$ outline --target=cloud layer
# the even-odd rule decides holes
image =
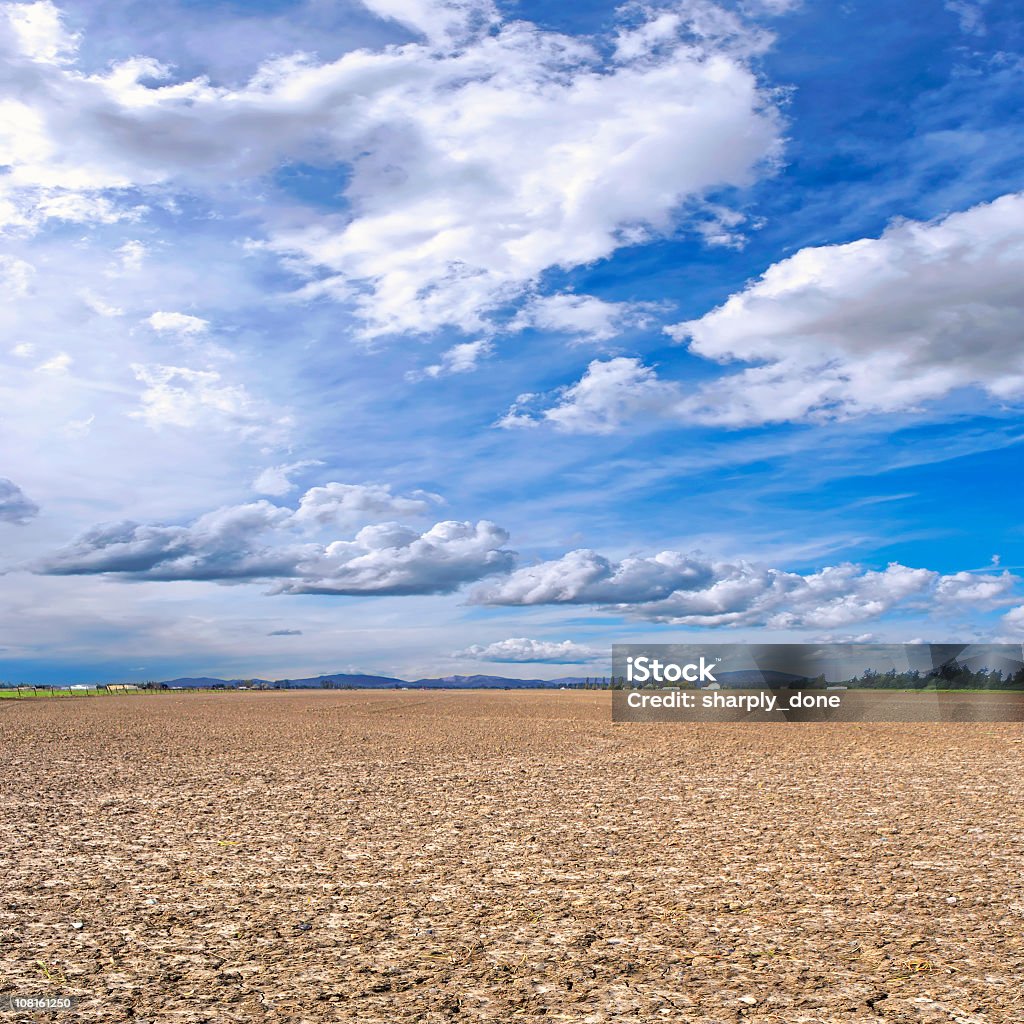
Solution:
[[[836,628],[875,618],[911,602],[943,602],[992,606],[1013,601],[1012,592],[1019,579],[1009,574],[960,573],[944,576],[931,570],[910,568],[894,562],[881,572],[846,563],[804,575],[749,563],[713,560],[700,555],[666,551],[650,557],[631,557],[615,562],[591,550],[581,549],[541,564],[518,569],[507,578],[478,590],[474,600],[492,606],[589,605],[652,621],[698,627],[755,626],[777,629]]]
[[[804,249],[769,268],[760,279],[705,316],[667,329],[678,341],[689,339],[690,352],[718,363],[744,362],[756,365],[705,386],[697,399],[683,403],[676,414],[728,426],[825,419],[913,410],[962,388],[982,388],[995,403],[1024,397],[1024,289],[1024,194],[1016,193],[931,223],[897,221],[876,239]]]
[[[325,544],[306,538],[319,530],[398,515],[422,514],[432,503],[434,496],[395,496],[383,485],[332,484],[307,490],[294,510],[262,500],[212,511],[185,525],[143,525],[127,522],[98,526],[83,533],[71,544],[31,566],[43,575],[105,575],[133,581],[206,581],[229,583],[274,580],[274,593],[351,595],[368,594],[408,595],[449,592],[496,572],[508,572],[514,564],[514,554],[505,548],[509,535],[491,522],[439,522],[423,533],[391,521],[362,526],[351,540],[335,540]]]
[[[270,582],[273,594],[378,595],[396,596],[448,593],[489,578],[470,596],[473,603],[495,606],[591,606],[617,615],[692,627],[765,627],[778,630],[837,629],[902,610],[927,608],[989,610],[1015,603],[1019,578],[1006,571],[941,573],[892,562],[882,571],[845,563],[802,574],[742,560],[732,561],[670,550],[615,561],[589,549],[575,549],[556,559],[517,568],[517,554],[508,548],[509,533],[492,522],[441,521],[423,531],[393,520],[427,515],[442,499],[425,491],[396,496],[386,485],[330,483],[307,490],[292,509],[263,500],[216,509],[184,525],[102,524],[86,531],[69,545],[27,567],[44,576],[99,575],[134,581]],[[533,661],[584,660],[585,649],[570,642],[555,643],[513,638],[459,653],[480,660]],[[323,534],[341,529],[354,532],[350,539],[322,540]],[[21,508],[22,521],[31,511],[16,504],[19,493],[10,492],[12,510]]]
[[[681,401],[677,385],[659,379],[655,370],[646,366],[637,358],[621,356],[606,360],[593,360],[579,381],[557,391],[552,405],[542,408],[551,397],[530,393],[521,395],[497,425],[504,428],[531,427],[546,423],[566,433],[608,434],[646,415],[655,420],[671,417]]]
[[[754,365],[689,389],[633,356],[593,360],[578,381],[550,394],[522,394],[499,424],[507,428],[547,424],[567,433],[608,434],[638,420],[737,427],[842,419],[874,413],[915,412],[962,389],[981,389],[994,404],[1017,402],[1024,396],[1024,289],[1024,194],[1018,192],[932,223],[898,221],[878,238],[802,250],[769,268],[759,279],[701,318],[666,327],[667,334],[687,344],[691,354],[722,364],[741,362]]]
[[[500,663],[526,663],[577,664],[592,661],[607,654],[571,641],[543,641],[520,637],[493,642],[486,645],[476,644],[454,654],[453,657]]]
[[[0,226],[28,231],[47,219],[109,222],[139,216],[138,191],[211,189],[265,176],[286,161],[306,161],[334,172],[348,207],[341,213],[308,210],[274,232],[266,244],[310,278],[305,295],[329,295],[349,303],[364,324],[364,335],[430,332],[449,325],[465,331],[493,330],[492,311],[531,292],[544,270],[585,265],[672,228],[687,203],[699,204],[709,190],[748,183],[779,154],[782,122],[749,63],[766,39],[708,2],[680,2],[671,13],[635,8],[634,25],[619,30],[614,57],[581,39],[547,31],[525,21],[502,22],[491,3],[371,0],[369,10],[412,28],[419,40],[377,51],[355,50],[328,64],[300,54],[268,61],[246,84],[231,88],[202,79],[176,81],[172,70],[145,56],[131,57],[98,74],[84,75],[74,65],[78,40],[63,29],[59,9],[46,1],[0,7],[0,56],[10,63],[17,89],[4,108],[0,139],[8,169],[0,187]],[[605,336],[618,314],[585,297],[542,300],[523,321]],[[201,317],[158,311],[149,322],[158,330],[194,334],[205,328]]]

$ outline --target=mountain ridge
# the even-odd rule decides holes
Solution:
[[[364,689],[521,689],[554,688],[565,686],[582,686],[589,677],[566,676],[553,679],[530,678],[524,679],[484,674],[425,677],[409,681],[395,677],[360,673],[326,673],[321,675],[299,678],[264,679],[258,678],[181,677],[157,681],[158,685],[187,689],[217,686],[236,688],[243,686],[270,687],[280,689],[326,689],[341,688]]]

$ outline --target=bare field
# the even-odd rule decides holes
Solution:
[[[1018,723],[612,725],[609,695],[586,692],[206,694],[0,703],[0,793],[5,827],[0,868],[0,994],[78,994],[79,1008],[56,1019],[114,1022],[350,1021],[363,1023],[480,1021],[683,1022],[950,1022],[984,1024],[1024,1021],[1024,732]]]

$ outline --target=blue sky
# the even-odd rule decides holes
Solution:
[[[1020,640],[1024,632],[1020,465],[1024,387],[1024,229],[1021,24],[1009,1],[953,0],[904,5],[768,0],[643,4],[398,0],[150,4],[0,3],[0,276],[1,450],[0,678],[52,682],[197,674],[287,676],[348,670],[411,676],[483,671],[520,676],[602,673],[612,641]]]

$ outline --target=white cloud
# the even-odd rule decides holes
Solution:
[[[730,426],[788,421],[833,419],[865,414],[913,410],[967,386],[985,390],[996,402],[1024,397],[1024,351],[1020,325],[1024,316],[1024,194],[1012,194],[935,222],[896,222],[878,238],[802,250],[769,268],[761,278],[702,318],[666,328],[678,340],[688,339],[691,353],[719,362],[741,361],[756,365],[712,382],[678,408],[679,417]]]
[[[1024,635],[1024,605],[1013,609],[1003,616],[1003,622],[1009,627],[1014,630],[1020,635]]]
[[[771,35],[743,22],[736,14],[709,0],[678,0],[667,4],[635,2],[624,4],[618,11],[627,20],[616,36],[616,57],[625,61],[651,59],[673,49],[681,35],[685,35],[693,40],[714,43],[729,52],[750,54],[764,50],[772,40]]]
[[[0,295],[9,300],[19,298],[28,294],[36,269],[26,261],[9,256],[0,255]]]
[[[615,562],[591,550],[572,551],[559,559],[518,569],[507,578],[478,592],[477,602],[492,605],[594,605],[647,620],[690,626],[760,626],[775,629],[835,629],[875,618],[911,603],[934,605],[935,601],[988,608],[1007,599],[1008,592],[1021,581],[1014,576],[976,577],[964,573],[947,576],[893,562],[881,572],[846,563],[803,575],[742,561],[731,562],[667,550],[651,557],[634,556]]]
[[[380,17],[397,21],[433,42],[442,46],[453,44],[499,21],[497,11],[491,0],[361,0],[364,6]]]
[[[741,9],[753,15],[763,14],[771,16],[780,16],[798,8],[802,5],[803,0],[742,0]]]
[[[367,334],[424,333],[448,326],[486,334],[496,307],[529,294],[546,269],[580,267],[673,227],[687,205],[714,188],[747,184],[779,153],[782,126],[770,92],[761,86],[749,60],[764,44],[764,36],[709,3],[681,3],[670,17],[641,9],[639,33],[646,18],[656,23],[657,47],[630,45],[609,61],[597,46],[520,21],[500,24],[491,3],[427,0],[367,0],[370,10],[411,27],[425,39],[375,52],[360,48],[326,64],[302,54],[271,60],[239,88],[217,86],[205,79],[175,81],[170,70],[148,57],[131,57],[100,73],[84,74],[54,59],[72,45],[58,36],[51,4],[42,7],[31,39],[15,32],[0,42],[16,68],[17,87],[0,110],[0,143],[7,166],[0,219],[29,231],[44,217],[102,221],[139,216],[138,195],[218,186],[260,177],[290,159],[336,166],[350,209],[332,216],[311,211],[275,233],[269,245],[311,276],[305,294],[333,294],[353,303]],[[23,6],[4,4],[0,20],[18,19]]]
[[[480,360],[490,355],[493,351],[493,344],[490,340],[482,339],[476,341],[456,344],[442,354],[439,363],[428,366],[423,370],[423,375],[433,378],[476,371]],[[416,379],[421,375],[415,372],[409,375],[411,379]]]
[[[120,221],[137,219],[142,208],[119,206],[113,198],[58,188],[45,192],[37,193],[32,203],[33,212],[27,216],[78,223],[114,224]]]
[[[950,603],[967,602],[977,605],[995,606],[1012,601],[1017,578],[1006,571],[988,574],[964,571],[942,577],[936,588],[936,595],[939,600]]]
[[[51,220],[82,224],[112,224],[120,221],[137,220],[143,208],[119,205],[113,198],[84,191],[61,187],[41,188],[29,185],[19,185],[14,178],[0,179],[0,232],[11,234],[32,234],[45,222]],[[0,99],[0,140],[18,135],[25,131],[24,118],[6,116],[4,102]]]
[[[822,644],[855,644],[878,643],[885,642],[878,634],[867,632],[863,633],[827,634],[816,636],[808,640],[809,643]],[[907,641],[911,643],[923,643],[920,639]]]
[[[743,214],[719,204],[705,204],[702,208],[704,217],[696,221],[694,228],[709,246],[742,249],[748,238],[738,228],[747,222],[747,217]]]
[[[962,32],[979,36],[985,35],[986,29],[984,18],[984,7],[988,0],[946,0],[945,9],[956,15]]]
[[[110,318],[121,316],[124,314],[124,310],[120,307],[112,305],[96,294],[88,289],[83,289],[79,294],[84,304],[93,312],[100,316]]]
[[[73,358],[67,352],[62,352],[41,363],[37,368],[38,371],[51,374],[66,374],[73,362]]]
[[[527,327],[577,336],[581,341],[600,342],[612,339],[628,327],[649,325],[654,306],[649,303],[609,302],[590,295],[580,295],[572,293],[560,293],[533,299],[526,304],[511,322],[510,329],[521,330]]]
[[[298,485],[292,482],[291,475],[304,469],[322,465],[320,460],[299,460],[294,462],[265,468],[255,479],[252,485],[255,492],[279,496],[286,494],[295,489]]]
[[[157,364],[133,364],[132,369],[137,379],[146,386],[140,395],[142,407],[128,414],[155,429],[170,427],[192,428],[196,427],[232,429],[247,437],[279,438],[291,428],[291,417],[256,402],[243,385],[223,383],[220,374],[216,371]]]
[[[30,566],[42,575],[108,575],[132,581],[211,581],[215,582],[276,581],[273,593],[370,594],[408,595],[450,592],[495,573],[506,573],[513,567],[515,555],[505,547],[509,534],[491,522],[439,522],[423,533],[392,521],[363,526],[351,540],[334,540],[326,544],[308,540],[310,529],[366,523],[390,514],[423,514],[433,496],[403,498],[378,485],[349,485],[334,483],[307,491],[294,510],[264,500],[221,508],[205,514],[186,525],[145,525],[129,522],[99,525],[83,533],[74,542]]]
[[[615,52],[617,58],[624,61],[633,61],[639,58],[647,57],[661,49],[673,46],[683,26],[683,16],[679,11],[665,10],[660,12],[651,11],[646,19],[637,27],[620,29],[617,33]]]
[[[136,272],[140,269],[147,254],[147,247],[139,240],[129,240],[120,246],[116,251],[118,261],[114,270],[114,274],[127,274]]]
[[[9,479],[0,477],[0,522],[23,525],[36,516],[40,510],[38,505],[24,494],[21,488]]]
[[[145,320],[154,331],[173,333],[184,337],[200,335],[206,332],[209,327],[209,321],[199,317],[178,312],[156,311]]]
[[[395,523],[388,523],[362,528],[352,541],[334,541],[316,556],[303,561],[298,567],[300,578],[279,583],[274,590],[278,593],[351,595],[370,594],[404,595],[451,592],[463,585],[497,573],[507,573],[514,564],[514,553],[505,549],[509,534],[493,523],[484,520],[478,523],[447,521],[436,524],[423,534]]]
[[[665,50],[603,65],[596,51],[574,40],[516,22],[444,59],[407,49],[404,82],[377,98],[374,149],[355,160],[348,192],[354,215],[278,234],[274,247],[307,263],[316,280],[306,294],[336,293],[354,302],[370,336],[388,333],[424,333],[449,325],[467,332],[488,330],[490,311],[527,293],[546,268],[580,266],[611,255],[618,248],[669,230],[684,203],[717,186],[751,182],[760,164],[778,152],[779,122],[742,56],[692,35],[693,18],[683,17]]]
[[[325,485],[311,488],[302,496],[294,516],[295,523],[318,526],[341,525],[384,518],[424,515],[441,500],[439,495],[417,492],[409,497],[393,495],[389,486],[377,484],[348,484],[333,482]]]
[[[607,434],[613,432],[629,421],[645,414],[655,417],[670,415],[680,400],[676,386],[658,379],[656,372],[633,357],[617,357],[604,361],[592,360],[580,381],[559,390],[552,406],[534,411],[536,406],[549,397],[531,394],[521,395],[498,425],[507,428],[531,426],[546,422],[567,433]]]
[[[37,571],[51,575],[117,574],[126,578],[160,580],[239,580],[279,576],[293,571],[299,551],[285,547],[277,549],[257,544],[266,533],[288,521],[291,512],[262,500],[250,504],[220,509],[202,516],[189,526],[149,526],[126,522],[98,526],[84,533],[73,543],[37,565]]]
[[[594,660],[607,654],[570,641],[541,641],[523,637],[506,639],[485,645],[474,645],[454,653],[453,657],[492,662],[516,663],[578,664]]]
[[[65,64],[73,57],[78,47],[78,37],[68,32],[63,26],[61,10],[49,0],[40,0],[40,2],[7,4],[3,7],[10,28],[17,42],[19,51],[31,60],[51,64]]]

